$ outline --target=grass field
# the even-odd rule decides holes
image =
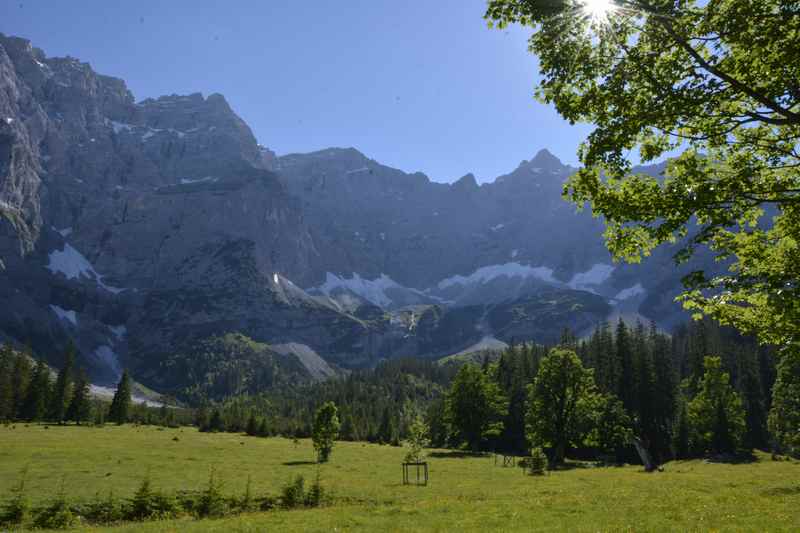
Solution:
[[[216,520],[181,520],[124,524],[115,528],[89,529],[126,532],[201,531],[731,531],[800,531],[800,462],[773,462],[764,454],[755,463],[730,465],[693,461],[668,463],[662,473],[646,474],[637,466],[610,468],[576,468],[537,478],[523,475],[519,469],[495,466],[492,457],[461,457],[442,451],[429,458],[431,481],[428,487],[403,486],[400,464],[405,451],[395,447],[337,442],[330,463],[321,467],[322,484],[335,495],[334,505],[318,509],[263,512]],[[248,475],[252,475],[253,492],[276,494],[297,473],[312,481],[316,473],[310,440],[264,439],[228,434],[204,434],[190,428],[161,430],[154,427],[49,427],[17,424],[14,428],[0,426],[0,492],[6,496],[23,466],[28,465],[28,495],[34,503],[46,501],[57,495],[62,479],[70,498],[87,498],[110,491],[121,497],[130,496],[148,472],[157,489],[203,489],[212,466],[224,482],[225,493],[243,493]]]

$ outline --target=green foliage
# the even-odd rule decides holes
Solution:
[[[210,473],[207,487],[203,492],[196,506],[196,512],[199,517],[219,517],[224,516],[227,512],[227,507],[225,499],[222,494],[222,485],[219,479],[215,478],[215,473],[213,467]],[[248,495],[249,493],[249,480],[248,482]]]
[[[424,450],[429,444],[428,429],[423,419],[419,416],[416,416],[409,429],[409,435],[407,440],[409,448],[404,458],[404,462],[409,463],[417,463],[422,461],[425,457]]]
[[[723,371],[720,357],[705,357],[705,373],[700,384],[700,391],[688,404],[688,417],[695,439],[694,446],[699,453],[710,452],[728,454],[736,452],[741,444],[745,428],[745,415],[741,400],[730,383],[730,375]]]
[[[800,350],[791,350],[784,353],[778,365],[778,373],[773,392],[772,408],[769,414],[769,427],[778,444],[786,449],[795,456],[800,456]]]
[[[179,516],[182,511],[176,499],[172,496],[152,489],[149,475],[143,479],[143,480],[132,499],[127,513],[124,519],[142,521],[142,520],[163,519]]]
[[[109,491],[106,498],[102,498],[98,495],[84,506],[82,510],[82,516],[89,522],[101,524],[108,524],[120,521],[124,518],[125,514],[124,505],[119,499],[115,497],[113,491]]]
[[[612,453],[620,457],[620,450],[630,445],[633,437],[630,418],[625,410],[621,401],[614,396],[597,394],[590,400],[592,404],[592,427],[586,439],[586,443],[606,453]]]
[[[75,356],[75,348],[71,341],[65,353],[63,365],[59,372],[52,391],[49,412],[49,418],[55,422],[62,423],[65,419],[66,411],[71,397]]]
[[[131,409],[131,397],[132,393],[131,386],[131,380],[126,369],[122,375],[120,381],[117,386],[111,405],[108,418],[109,420],[118,424],[123,424],[129,421]]]
[[[682,395],[679,400],[679,407],[675,426],[673,445],[675,457],[678,459],[686,459],[690,457],[690,434],[689,417],[687,407],[687,401]]]
[[[0,348],[0,421],[5,421],[12,420],[15,416],[14,408],[13,375],[13,369],[16,358],[14,353],[9,344],[3,344]]]
[[[30,511],[30,503],[27,496],[26,489],[26,483],[28,470],[27,466],[21,470],[18,483],[11,490],[12,496],[3,508],[0,514],[0,525],[9,524],[20,524],[25,521]]]
[[[607,246],[615,257],[636,262],[659,245],[683,239],[678,261],[688,260],[698,247],[711,249],[719,259],[729,261],[728,272],[715,276],[700,269],[686,278],[685,305],[778,346],[800,345],[800,207],[798,203],[800,155],[796,149],[800,131],[800,95],[797,91],[800,18],[793,3],[782,0],[657,1],[633,0],[613,2],[616,7],[604,20],[580,15],[580,1],[531,2],[524,0],[490,0],[485,18],[502,27],[513,22],[533,27],[529,49],[538,56],[541,80],[537,95],[541,101],[554,104],[558,112],[570,122],[588,122],[595,126],[578,154],[584,166],[565,186],[565,194],[580,207],[588,202],[594,214],[605,218]],[[628,173],[632,165],[628,154],[638,147],[640,161],[651,162],[678,148],[684,152],[669,162],[663,178]]]
[[[25,399],[23,409],[21,414],[24,419],[31,421],[38,421],[46,418],[51,391],[51,385],[49,369],[43,360],[39,360],[34,371]]]
[[[51,504],[36,511],[33,522],[34,527],[45,529],[66,529],[74,527],[79,522],[78,518],[68,504],[64,492],[63,479],[62,486],[58,495]]]
[[[299,507],[305,504],[305,481],[302,475],[297,475],[294,479],[283,487],[281,493],[281,504],[284,508],[291,509]]]
[[[530,458],[528,459],[529,467],[529,473],[532,475],[545,475],[547,468],[547,458],[541,447],[532,447]]]
[[[541,360],[538,373],[534,381],[529,387],[529,407],[527,415],[528,439],[536,446],[551,447],[553,462],[558,464],[563,462],[568,448],[582,443],[591,427],[594,406],[597,401],[597,394],[592,371],[584,367],[576,354],[568,350],[556,348]]]
[[[208,399],[221,400],[227,397],[246,394],[256,394],[270,388],[301,383],[309,379],[307,371],[295,357],[285,357],[271,350],[269,346],[255,341],[239,333],[229,333],[225,335],[211,337],[195,342],[163,361],[157,373],[151,380],[162,390],[169,391],[184,400],[195,403]]]
[[[328,503],[329,503],[330,499],[329,495],[322,485],[320,470],[318,467],[315,479],[305,496],[304,502],[307,507],[319,507]]]
[[[82,369],[78,374],[74,384],[72,397],[66,412],[65,416],[67,420],[75,421],[79,425],[83,422],[88,421],[91,415],[90,390],[90,383],[85,371]]]
[[[502,419],[507,414],[508,402],[496,382],[477,365],[469,363],[459,369],[445,398],[445,418],[452,441],[458,445],[466,445],[470,450],[478,451],[491,439],[498,437],[502,431]]]
[[[332,402],[325,402],[316,412],[313,428],[312,441],[318,458],[318,462],[323,463],[328,461],[333,448],[334,442],[338,435],[340,427],[337,406]]]

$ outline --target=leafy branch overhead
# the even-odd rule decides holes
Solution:
[[[607,0],[490,0],[485,17],[499,28],[516,22],[534,28],[529,48],[539,59],[541,82],[535,93],[541,101],[552,104],[569,122],[589,122],[596,126],[578,151],[584,167],[565,184],[564,194],[581,208],[588,203],[595,215],[606,219],[606,244],[617,259],[637,262],[661,244],[681,242],[676,260],[687,261],[699,247],[709,247],[728,268],[726,275],[713,276],[699,270],[683,279],[688,290],[681,296],[686,306],[759,336],[762,341],[782,345],[800,346],[800,249],[800,155],[797,150],[800,125],[800,3],[786,0]],[[672,155],[662,179],[631,173],[634,149],[643,163]],[[591,11],[601,4],[605,13],[601,18]]]

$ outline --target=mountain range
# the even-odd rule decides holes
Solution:
[[[26,40],[0,34],[0,300],[0,339],[31,346],[54,363],[70,341],[97,383],[112,383],[126,366],[145,385],[169,389],[181,386],[174,374],[165,379],[165,365],[176,353],[187,354],[207,339],[236,334],[259,344],[247,350],[249,362],[291,360],[294,372],[316,379],[399,355],[432,358],[518,341],[555,342],[565,327],[579,333],[619,316],[654,321],[666,329],[685,316],[674,300],[686,269],[676,268],[667,249],[636,265],[613,264],[602,240],[603,222],[562,199],[562,186],[574,170],[543,149],[508,173],[480,186],[470,173],[451,183],[436,183],[420,172],[411,174],[378,163],[353,148],[333,148],[311,153],[279,156],[258,143],[250,129],[220,94],[171,95],[137,102],[122,80],[95,73],[89,65],[73,58],[50,58]],[[664,165],[642,169],[658,175]]]

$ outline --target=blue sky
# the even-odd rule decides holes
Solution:
[[[532,100],[537,76],[536,58],[527,52],[525,29],[489,30],[483,18],[485,0],[411,0],[403,2],[385,0],[208,2],[199,0],[126,2],[85,0],[74,2],[0,0],[0,32],[28,38],[49,56],[71,55],[91,64],[98,72],[124,78],[137,100],[171,93],[222,93],[252,129],[259,142],[281,154],[311,151],[333,146],[354,147],[379,162],[411,172],[422,171],[435,181],[452,181],[471,171],[483,182],[513,169],[522,159],[530,159],[540,148],[547,148],[567,163],[576,164],[575,149],[591,128],[566,124],[552,108]]]

